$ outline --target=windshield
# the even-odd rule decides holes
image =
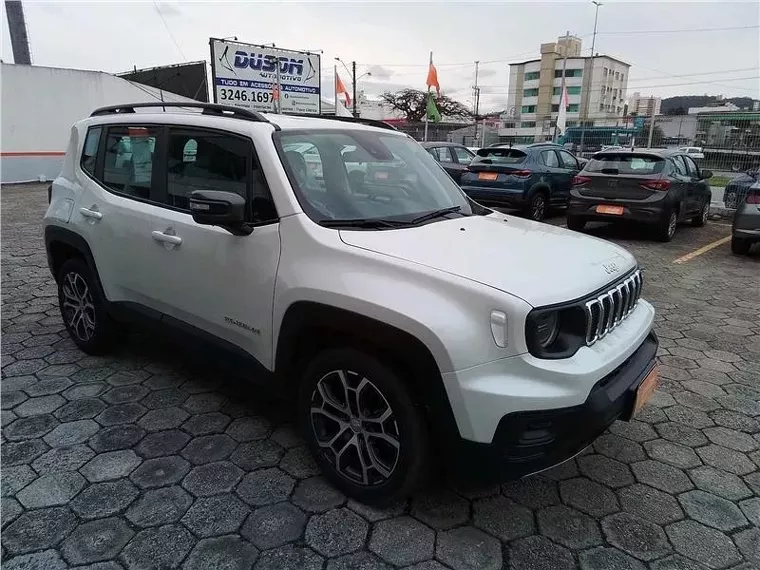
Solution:
[[[492,164],[518,164],[523,162],[527,156],[524,151],[514,148],[504,148],[493,147],[478,150],[477,155],[473,160],[473,164],[481,163]]]
[[[398,134],[353,130],[315,130],[305,131],[280,132],[275,135],[288,176],[302,206],[309,217],[318,222],[328,222],[332,220],[392,220],[400,223],[409,222],[425,214],[451,208],[451,215],[482,214],[479,206],[469,200],[436,160],[412,139]]]
[[[584,172],[599,172],[615,170],[620,174],[643,175],[656,174],[662,172],[666,162],[660,157],[651,155],[605,153],[596,155],[590,160],[584,168]]]

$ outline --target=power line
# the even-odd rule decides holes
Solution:
[[[681,29],[659,30],[638,30],[600,31],[596,33],[599,35],[619,35],[642,34],[673,33],[697,33],[708,32],[733,31],[755,29],[760,28],[760,25],[752,25],[750,26],[718,27],[719,28],[689,28]]]
[[[182,50],[171,31],[160,9],[156,0],[153,0],[153,4],[160,17],[164,27],[175,46],[183,59],[187,62],[187,58],[184,54]]]

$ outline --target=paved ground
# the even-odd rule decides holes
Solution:
[[[213,569],[379,569],[410,566],[418,570],[511,568],[515,569],[684,570],[719,568],[760,568],[760,255],[733,258],[726,243],[681,265],[672,261],[728,234],[728,227],[714,224],[702,229],[682,228],[670,245],[647,242],[633,232],[591,230],[631,248],[645,269],[645,296],[657,305],[663,384],[636,422],[616,424],[581,457],[543,475],[494,487],[460,489],[443,484],[384,511],[351,502],[324,483],[292,425],[285,407],[219,371],[199,369],[189,356],[138,334],[113,358],[90,358],[77,351],[64,332],[42,246],[39,223],[45,207],[44,191],[38,187],[2,190],[2,568],[55,570],[72,566],[101,570],[162,568]]]

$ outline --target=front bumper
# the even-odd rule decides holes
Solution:
[[[524,189],[512,188],[495,188],[481,187],[462,185],[461,188],[470,198],[479,203],[517,208],[521,208],[526,204],[525,193]]]
[[[587,221],[600,221],[609,222],[624,221],[648,224],[657,224],[666,218],[666,213],[671,206],[664,192],[660,195],[655,195],[645,200],[606,199],[602,198],[583,196],[577,190],[573,190],[568,204],[567,216]],[[601,214],[595,211],[598,205],[623,206],[623,215],[607,214]]]
[[[583,403],[575,406],[554,409],[514,412],[501,417],[491,443],[479,443],[462,439],[454,447],[453,473],[460,478],[493,481],[515,479],[550,468],[575,456],[588,446],[616,420],[630,420],[633,412],[636,390],[656,364],[658,339],[652,330],[641,345],[619,366],[596,383]]]

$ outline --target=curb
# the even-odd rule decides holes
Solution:
[[[723,206],[719,204],[714,203],[710,205],[709,218],[713,220],[727,219],[732,220],[736,209],[730,209]]]

